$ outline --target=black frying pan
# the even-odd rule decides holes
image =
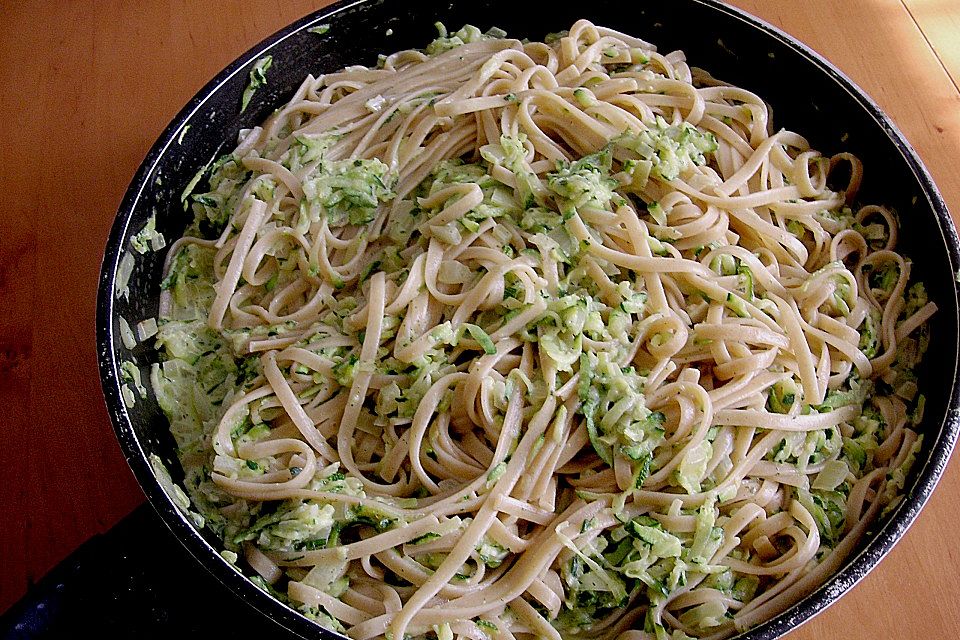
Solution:
[[[118,363],[134,354],[145,377],[156,356],[146,344],[127,352],[118,335],[118,316],[136,320],[156,315],[163,252],[139,257],[130,282],[129,302],[113,295],[119,260],[155,208],[159,230],[170,240],[179,237],[188,222],[179,195],[200,167],[234,146],[239,128],[254,126],[287,100],[307,73],[317,74],[357,63],[374,65],[378,54],[424,45],[435,36],[433,24],[438,19],[455,29],[469,22],[484,29],[496,25],[516,37],[542,38],[546,33],[567,28],[581,16],[654,42],[663,52],[683,48],[691,64],[709,69],[713,75],[756,92],[773,104],[776,125],[799,131],[826,155],[846,148],[865,160],[866,172],[861,198],[895,207],[903,221],[901,250],[914,259],[916,276],[923,280],[940,309],[930,324],[934,343],[919,373],[928,401],[923,427],[924,446],[902,502],[830,581],[786,612],[741,636],[755,640],[778,637],[829,605],[880,561],[914,520],[941,475],[958,434],[958,298],[956,276],[960,255],[956,232],[941,197],[913,150],[877,106],[829,63],[780,32],[714,0],[679,0],[659,3],[595,0],[574,10],[561,2],[490,0],[405,2],[382,0],[337,3],[286,28],[247,52],[204,87],[168,126],[136,174],[120,208],[105,251],[100,283],[97,325],[101,375],[106,402],[127,461],[161,519],[200,564],[227,589],[293,633],[308,637],[335,637],[259,590],[218,555],[218,540],[207,531],[197,531],[161,489],[146,457],[153,452],[165,460],[175,479],[181,474],[166,421],[152,397],[126,410],[119,391]],[[247,110],[240,114],[240,99],[254,61],[268,53],[274,57],[267,87],[256,93]],[[328,22],[331,30],[321,36],[307,29]],[[208,613],[222,621],[229,616],[219,608]]]

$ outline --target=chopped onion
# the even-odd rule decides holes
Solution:
[[[811,488],[815,490],[825,490],[832,491],[844,481],[848,472],[848,467],[846,463],[840,460],[831,460],[824,464],[823,468],[812,483]]]
[[[137,324],[137,335],[141,341],[158,334],[158,326],[155,318],[148,318]]]
[[[121,386],[121,392],[125,406],[129,409],[133,408],[135,406],[136,400],[135,396],[133,392],[126,383]]]
[[[438,274],[438,281],[445,284],[465,284],[470,280],[472,273],[471,269],[467,266],[455,260],[446,260],[440,263]]]
[[[137,346],[137,341],[127,321],[121,316],[119,316],[119,326],[121,339],[124,346],[128,349],[132,349]]]
[[[374,97],[366,101],[365,105],[368,110],[375,113],[381,111],[383,107],[386,103],[386,99],[381,95],[379,94]]]
[[[135,266],[135,258],[131,253],[125,252],[119,264],[115,286],[115,293],[118,298],[122,296],[126,299],[129,299],[129,280]]]

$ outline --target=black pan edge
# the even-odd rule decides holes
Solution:
[[[113,293],[119,262],[129,238],[131,217],[156,166],[198,110],[229,81],[278,44],[301,31],[329,19],[383,4],[385,0],[343,0],[300,19],[254,46],[214,77],[171,121],[139,167],[123,199],[106,245],[100,275],[97,312],[98,359],[105,402],[124,455],[154,509],[196,560],[239,597],[286,628],[305,637],[339,638],[259,590],[226,561],[198,532],[162,489],[150,466],[145,448],[131,427],[131,419],[121,398],[117,356],[119,340],[114,331],[115,301]],[[782,613],[736,637],[742,640],[770,640],[792,630],[827,607],[865,576],[887,554],[915,520],[942,475],[960,432],[960,389],[957,385],[957,363],[954,357],[948,406],[930,454],[920,469],[913,472],[913,483],[905,489],[905,498],[879,530],[875,532],[866,547],[846,560],[841,570],[805,598]],[[736,19],[797,52],[850,95],[895,145],[918,182],[934,214],[954,274],[960,264],[960,244],[953,221],[928,171],[898,128],[856,84],[823,57],[775,27],[740,10],[714,0],[690,1]],[[953,321],[957,327],[960,302],[954,281]],[[931,432],[937,425],[926,425]],[[942,307],[940,313],[952,311]]]

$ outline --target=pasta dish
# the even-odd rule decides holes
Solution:
[[[688,66],[682,51],[664,54],[640,39],[580,20],[569,31],[528,42],[468,26],[418,49],[381,56],[379,63],[306,78],[293,97],[210,166],[199,193],[183,193],[196,218],[167,255],[151,385],[175,435],[195,520],[223,537],[223,555],[265,590],[325,627],[356,639],[725,638],[779,613],[833,574],[877,519],[896,504],[922,439],[917,430],[925,406],[914,371],[929,341],[926,322],[936,309],[897,246],[897,213],[857,199],[864,165],[849,152],[821,156],[801,134],[777,128],[763,98]],[[257,66],[259,82],[269,81],[269,60]]]

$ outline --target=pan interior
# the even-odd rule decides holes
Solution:
[[[854,554],[838,577],[776,619],[744,634],[744,638],[771,638],[789,630],[831,602],[876,564],[910,523],[937,481],[956,438],[957,305],[957,241],[950,219],[932,183],[907,145],[876,109],[845,80],[796,43],[718,3],[694,0],[633,4],[599,0],[585,10],[540,2],[520,3],[497,0],[403,3],[377,0],[338,4],[301,20],[251,49],[201,90],[167,128],[139,169],[119,210],[106,251],[100,285],[98,331],[102,379],[109,410],[126,457],[155,508],[193,554],[226,585],[286,627],[302,635],[329,636],[311,622],[265,595],[228,565],[216,552],[218,539],[206,530],[197,531],[173,504],[157,482],[148,459],[152,453],[164,461],[175,482],[183,479],[167,422],[151,394],[128,409],[120,397],[118,363],[135,358],[145,380],[157,356],[147,343],[128,351],[120,341],[119,318],[132,324],[156,315],[165,250],[136,256],[127,298],[114,296],[118,267],[130,249],[129,240],[155,212],[158,230],[168,239],[179,238],[190,219],[180,196],[193,176],[215,158],[233,148],[239,131],[257,124],[288,99],[306,75],[333,71],[350,64],[375,65],[378,54],[424,45],[435,36],[434,22],[438,20],[455,29],[468,22],[484,29],[497,25],[511,36],[540,39],[547,33],[566,29],[581,16],[655,43],[660,51],[684,50],[691,65],[706,68],[715,76],[759,94],[772,105],[776,126],[798,131],[826,155],[847,149],[865,161],[865,177],[860,198],[865,202],[881,202],[897,210],[902,222],[900,251],[913,259],[915,276],[925,282],[931,299],[941,307],[930,325],[935,344],[918,371],[927,400],[924,446],[905,500],[859,555]],[[267,86],[256,93],[248,108],[240,113],[240,100],[252,62],[267,54],[274,56]],[[326,34],[310,32],[311,26],[329,24]]]

